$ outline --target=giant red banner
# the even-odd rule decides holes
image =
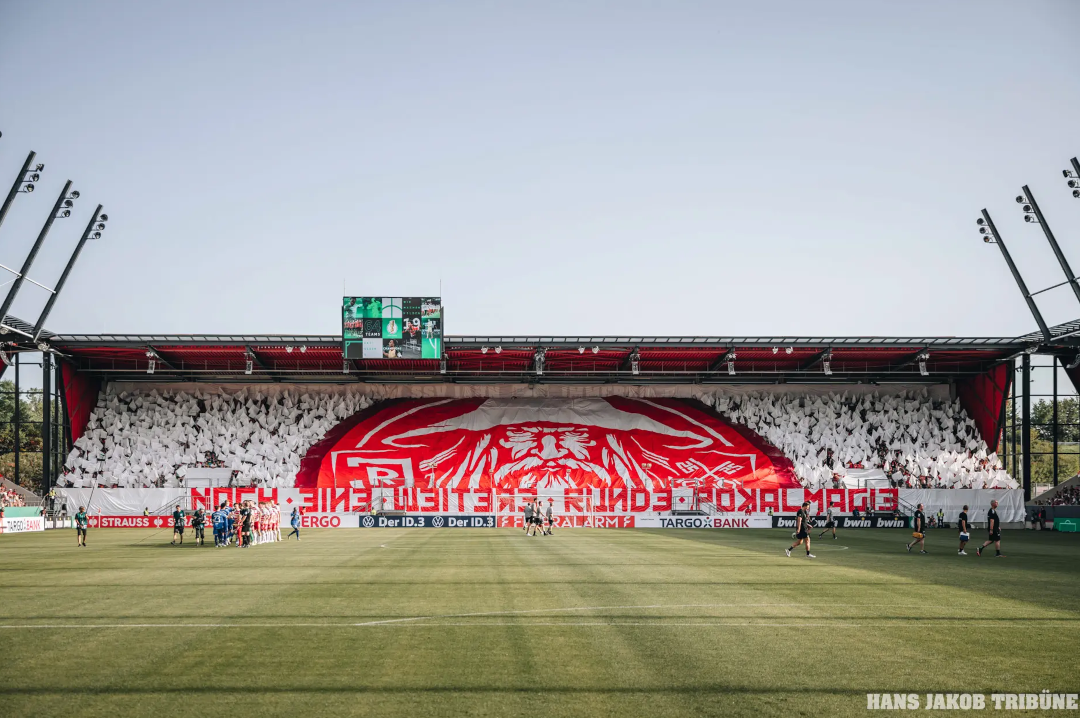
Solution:
[[[774,489],[799,487],[789,460],[748,429],[731,424],[699,402],[679,399],[636,399],[612,397],[588,399],[414,399],[384,402],[347,419],[307,452],[295,481],[298,488],[407,488],[460,491],[575,489],[628,489],[654,492],[680,488],[711,489]]]

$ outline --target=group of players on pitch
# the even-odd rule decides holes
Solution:
[[[804,501],[796,517],[796,530],[793,536],[796,540],[785,552],[788,557],[800,545],[805,544],[806,558],[816,558],[810,551],[810,530],[813,526],[813,519],[809,513],[810,501]],[[994,543],[997,557],[1005,557],[1001,552],[1001,531],[1000,520],[997,513],[998,502],[992,499],[987,516],[988,539],[975,552],[981,557],[983,549]],[[924,505],[920,503],[914,514],[913,531],[912,535],[914,540],[905,545],[909,553],[917,543],[920,547],[920,554],[927,554],[925,547],[925,537],[928,526],[924,511]],[[965,504],[958,518],[959,544],[958,555],[966,556],[965,546],[970,541],[970,526],[967,512],[969,507]],[[837,523],[832,504],[827,509],[825,529],[819,533],[818,539],[831,529],[833,538],[837,539],[836,530]]]
[[[241,548],[281,541],[280,520],[280,508],[271,502],[258,502],[247,500],[230,504],[223,502],[209,517],[216,547],[236,546]],[[195,545],[201,547],[205,543],[204,532],[208,517],[204,509],[198,508],[191,516]],[[185,531],[185,513],[178,504],[172,515],[174,531],[172,545],[182,545]],[[299,529],[294,525],[294,531],[299,541]]]
[[[526,502],[523,508],[524,516],[524,530],[526,535],[533,536],[538,532],[542,535],[551,535],[554,522],[553,513],[553,499],[549,498],[545,507],[539,499],[534,499],[530,502]]]

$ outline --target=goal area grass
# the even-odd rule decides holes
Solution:
[[[242,549],[212,547],[170,546],[170,530],[90,530],[88,548],[77,548],[74,530],[0,536],[0,714],[12,716],[311,716],[574,716],[867,715],[867,693],[1000,692],[1074,692],[1080,598],[1080,534],[1005,531],[1002,558],[973,554],[986,532],[975,532],[966,557],[957,555],[956,531],[933,530],[926,536],[927,556],[904,551],[910,531],[850,529],[812,543],[816,559],[784,555],[790,530],[571,529],[546,537],[526,537],[520,529],[305,529],[303,539]]]

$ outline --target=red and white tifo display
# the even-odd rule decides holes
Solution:
[[[413,399],[380,403],[343,421],[307,452],[295,481],[296,488],[394,489],[405,488],[480,491],[579,489],[637,489],[651,492],[678,489],[748,488],[759,489],[799,488],[790,460],[747,429],[734,426],[699,402],[676,399],[636,399],[610,397],[585,399]]]
[[[59,488],[70,514],[89,501],[93,527],[156,528],[169,523],[161,516],[140,516],[144,510],[181,504],[187,509],[211,509],[224,501],[267,501],[280,507],[284,526],[294,508],[302,509],[304,527],[448,527],[521,526],[525,502],[537,499],[552,507],[558,526],[670,527],[657,518],[702,507],[710,516],[670,524],[676,527],[743,528],[770,527],[770,514],[794,514],[805,499],[818,514],[832,506],[838,512],[891,512],[903,501],[958,509],[964,502],[974,507],[1015,494],[1008,508],[1022,517],[1022,491],[934,491],[881,488],[807,490],[800,486],[786,457],[750,430],[728,422],[699,401],[610,397],[581,399],[411,399],[381,402],[343,420],[307,451],[292,488],[241,487],[100,489]]]

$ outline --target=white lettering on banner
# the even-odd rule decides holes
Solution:
[[[879,519],[876,525],[880,528],[903,528],[907,526],[906,521],[902,520],[884,519]]]

